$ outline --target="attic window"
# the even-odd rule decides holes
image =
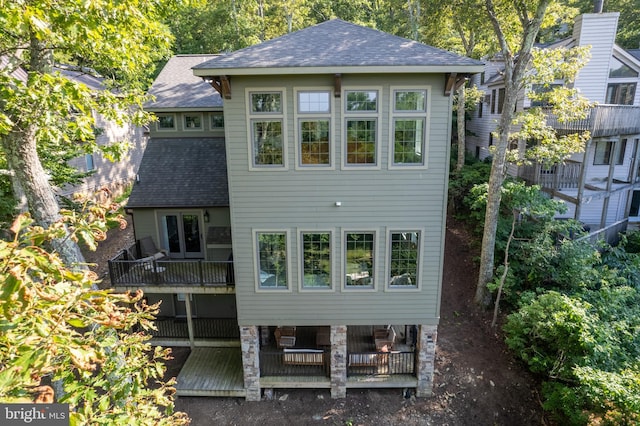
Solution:
[[[184,117],[184,124],[185,130],[193,131],[194,130],[202,130],[203,126],[202,125],[202,115],[200,114],[186,114]]]
[[[609,72],[609,78],[637,78],[639,74],[638,72],[634,70],[630,67],[614,57],[611,60]]]
[[[158,121],[157,122],[157,129],[161,131],[175,130],[176,127],[175,122],[175,114],[157,114]]]

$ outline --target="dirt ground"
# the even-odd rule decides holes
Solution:
[[[519,426],[552,424],[543,414],[538,393],[539,384],[514,358],[507,350],[499,334],[490,327],[491,313],[479,311],[472,302],[478,270],[472,259],[477,255],[470,247],[470,236],[456,220],[449,219],[446,236],[445,259],[441,315],[438,331],[433,397],[417,399],[400,389],[378,390],[348,390],[346,399],[332,400],[327,389],[319,390],[280,389],[275,391],[273,400],[249,403],[240,398],[179,397],[176,402],[176,409],[188,413],[194,426],[215,425],[320,425],[371,426],[398,425],[476,426],[490,425]],[[117,254],[120,249],[134,242],[130,227],[125,230],[113,230],[95,253],[87,253],[87,260],[98,264],[94,269],[108,283],[106,260]],[[188,353],[188,348],[174,348],[175,359],[168,367],[168,374],[176,376]]]

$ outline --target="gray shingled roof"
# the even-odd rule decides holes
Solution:
[[[157,77],[148,92],[156,100],[145,103],[145,108],[152,111],[160,109],[200,109],[221,108],[223,103],[219,94],[207,83],[200,78],[193,75],[191,68],[216,57],[218,55],[178,55],[171,58]]]
[[[139,180],[134,185],[127,204],[128,208],[174,208],[229,206],[225,148],[223,138],[151,138],[148,143],[138,171]]]
[[[628,49],[627,51],[636,58],[640,60],[640,49]]]
[[[439,67],[446,66],[477,67],[482,66],[481,62],[411,40],[392,35],[373,29],[349,23],[339,19],[334,19],[286,35],[215,58],[194,67],[194,71],[199,75],[216,75],[205,71],[209,69],[238,71],[259,68],[333,68],[356,67]]]
[[[68,67],[64,65],[54,66],[53,70],[59,72],[68,79],[86,85],[90,89],[94,91],[101,91],[106,89],[103,82],[104,79],[80,70],[75,69]]]

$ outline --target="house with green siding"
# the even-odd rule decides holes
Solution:
[[[160,118],[155,124],[129,203],[138,244],[111,261],[111,282],[118,290],[144,288],[150,302],[162,300],[157,339],[167,345],[188,344],[193,350],[178,378],[178,395],[240,395],[254,401],[275,388],[327,388],[335,399],[345,396],[349,388],[394,387],[415,389],[417,397],[431,394],[442,278],[451,120],[451,95],[467,76],[482,69],[482,63],[413,41],[335,19],[250,47],[219,56],[173,59],[183,67],[179,77],[167,78],[166,92],[183,98],[179,86],[186,80],[198,85],[198,94],[209,96],[210,106],[148,105]],[[224,136],[215,132],[212,120],[222,112]],[[195,132],[186,117],[197,116],[202,129]],[[157,253],[143,252],[150,244]],[[187,185],[175,175],[193,182]]]

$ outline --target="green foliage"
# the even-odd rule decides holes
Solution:
[[[513,350],[524,360],[532,371],[538,373],[543,373],[550,378],[568,380],[573,377],[572,369],[575,364],[581,365],[583,358],[589,353],[589,347],[592,343],[591,332],[594,326],[593,319],[588,313],[589,305],[579,300],[554,291],[550,291],[539,296],[532,302],[509,316],[504,328],[507,334],[506,343]]]
[[[87,210],[81,215],[65,212],[61,221],[46,229],[35,226],[28,216],[20,215],[11,227],[14,237],[8,241],[0,240],[0,281],[4,283],[0,298],[0,402],[32,401],[34,394],[50,384],[63,392],[55,395],[57,402],[71,404],[71,424],[136,424],[173,425],[188,424],[185,413],[173,412],[173,382],[163,382],[164,360],[169,359],[169,350],[157,348],[152,352],[147,331],[154,327],[152,322],[158,307],[145,305],[141,292],[120,294],[98,289],[95,283],[95,273],[68,269],[56,254],[46,251],[47,243],[67,235],[68,229],[72,230],[71,237],[94,241],[103,239],[108,220],[105,208],[87,204]]]
[[[490,162],[478,160],[470,156],[466,156],[466,166],[459,171],[455,171],[455,164],[452,165],[449,182],[449,201],[455,212],[460,214],[461,218],[470,219],[467,215],[471,206],[469,204],[470,199],[467,197],[473,187],[477,185],[488,181],[491,166]],[[457,157],[452,154],[452,161]],[[475,221],[479,220],[476,216]]]

